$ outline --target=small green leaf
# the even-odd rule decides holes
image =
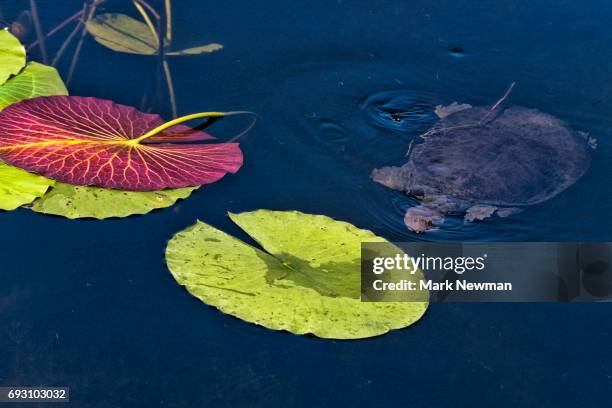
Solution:
[[[167,55],[172,56],[198,55],[204,53],[208,53],[216,51],[222,49],[223,45],[215,43],[212,43],[207,45],[197,47],[189,48],[180,51],[172,52],[167,52]]]
[[[87,23],[86,27],[88,31],[95,39],[99,43],[115,51],[143,55],[153,55],[157,54],[158,48],[158,41],[147,25],[124,14],[109,13],[99,15]]]
[[[17,75],[25,65],[26,61],[26,55],[25,48],[21,45],[20,41],[6,29],[0,29],[0,85],[4,84],[12,75]]]
[[[45,194],[49,187],[53,185],[54,181],[25,171],[1,162],[0,163],[0,210],[13,210],[23,205],[30,203],[37,198]]]
[[[202,301],[238,318],[276,330],[286,330],[295,334],[313,334],[323,338],[352,339],[375,336],[410,325],[419,320],[427,308],[428,302],[361,302],[360,297],[360,259],[362,242],[387,242],[369,231],[323,216],[306,214],[294,211],[258,211],[230,215],[231,219],[260,244],[264,250],[253,247],[201,221],[174,236],[166,248],[166,263],[177,282]],[[415,274],[410,279],[420,279],[423,275]]]
[[[136,192],[116,190],[85,186],[78,186],[57,182],[54,188],[33,204],[32,209],[36,212],[61,216],[72,219],[79,218],[91,218],[102,219],[114,217],[125,217],[137,214],[145,214],[155,209],[168,207],[172,205],[179,199],[187,198],[197,187],[191,187],[169,190],[142,192]]]
[[[35,62],[30,62],[20,74],[9,79],[4,85],[0,86],[0,110],[11,104],[18,102],[22,100],[41,96],[64,95],[68,94],[66,87],[55,69]]]

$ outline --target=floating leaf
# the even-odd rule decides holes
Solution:
[[[68,93],[66,88],[58,73],[54,68],[33,62],[30,62],[22,72],[8,80],[4,85],[0,86],[0,110],[12,104],[23,100],[41,96],[62,95],[67,95]]]
[[[91,218],[102,219],[114,217],[125,217],[137,214],[145,214],[155,209],[163,208],[171,206],[179,199],[187,198],[198,187],[188,187],[179,189],[145,192],[135,192],[115,190],[84,186],[74,186],[63,183],[57,183],[53,189],[32,204],[32,210],[41,213],[56,215],[72,219],[79,218]]]
[[[45,194],[49,187],[53,185],[54,181],[5,164],[0,161],[0,210],[13,210],[23,205],[30,203],[37,198]]]
[[[157,37],[146,24],[123,14],[111,13],[106,13],[97,16],[88,22],[86,26],[88,31],[94,38],[99,43],[115,51],[120,52],[142,55],[157,55],[159,46]],[[165,54],[171,56],[195,55],[212,52],[216,51],[224,47],[219,44],[214,43],[203,46],[195,47],[179,51],[166,50]],[[167,48],[167,42],[164,42],[164,48]]]
[[[295,334],[311,333],[319,337],[345,339],[365,338],[382,334],[390,330],[408,326],[420,319],[427,307],[427,302],[360,302],[360,260],[361,242],[387,242],[369,231],[323,216],[292,212],[260,210],[253,212],[230,215],[231,219],[260,244],[266,252],[251,246],[204,223],[199,222],[174,236],[166,248],[166,260],[173,277],[194,296],[224,312],[271,329],[286,330]]]
[[[158,41],[146,24],[123,14],[108,13],[106,14],[101,14],[89,21],[86,26],[88,31],[94,38],[99,43],[115,51],[143,55],[153,55],[157,54],[158,48]]]
[[[207,45],[185,49],[180,51],[173,52],[171,51],[166,53],[166,55],[173,56],[196,55],[213,52],[219,50],[223,48],[223,45],[215,43],[212,43]]]
[[[95,98],[52,96],[27,100],[11,105],[0,112],[0,158],[5,162],[65,183],[135,191],[146,191],[185,187],[211,183],[219,179],[229,172],[234,173],[241,167],[243,159],[238,143],[196,144],[146,143],[148,138],[154,140],[156,136],[165,139],[174,134],[179,142],[183,136],[191,140],[196,131],[181,125],[173,126],[181,121],[203,117],[221,117],[227,114],[215,112],[191,115],[165,124],[158,115],[142,113],[134,108]],[[201,140],[209,139],[210,135],[199,132]],[[160,131],[171,126],[174,128]]]
[[[10,33],[7,28],[0,29],[0,85],[4,84],[10,76],[18,74],[25,65],[26,61],[26,56],[25,49],[17,38]]]

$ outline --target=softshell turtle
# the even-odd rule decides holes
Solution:
[[[466,221],[482,220],[496,214],[501,217],[506,217],[524,207],[540,203],[555,196],[576,182],[587,170],[590,164],[592,150],[596,145],[595,141],[586,134],[572,130],[563,121],[534,109],[517,106],[502,109],[501,105],[513,87],[492,107],[473,107],[469,105],[454,103],[446,107],[438,106],[436,110],[439,120],[430,130],[421,136],[422,142],[409,147],[407,163],[400,167],[385,167],[372,171],[373,180],[390,188],[404,193],[417,199],[421,204],[407,210],[404,220],[408,228],[416,232],[422,232],[442,224],[446,213],[464,211]]]

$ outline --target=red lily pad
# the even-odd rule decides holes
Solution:
[[[159,115],[142,113],[134,108],[95,98],[69,96],[51,96],[31,99],[10,105],[0,113],[0,159],[14,166],[66,183],[135,191],[146,191],[193,186],[215,182],[228,173],[236,173],[243,164],[243,155],[238,143],[218,143],[194,144],[189,142],[215,139],[210,135],[179,124],[158,133],[152,131],[165,123]],[[210,113],[211,117],[222,117],[224,113]]]

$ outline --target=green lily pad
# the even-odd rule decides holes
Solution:
[[[30,62],[20,74],[11,78],[0,87],[0,110],[11,104],[26,99],[42,96],[63,95],[67,95],[68,92],[60,76],[54,68],[34,62]]]
[[[113,13],[105,13],[97,16],[86,24],[87,29],[97,42],[114,51],[142,55],[157,55],[159,46],[157,38],[146,24],[133,18],[123,14]],[[169,50],[164,53],[169,56],[197,55],[199,54],[213,52],[224,47],[219,44],[214,43],[203,46],[194,47],[179,51],[174,51]],[[164,42],[164,48],[167,48],[167,42]]]
[[[14,36],[6,29],[0,29],[0,85],[4,84],[12,75],[18,74],[25,65],[26,61],[26,54],[25,49],[18,39]]]
[[[145,214],[155,209],[164,208],[175,204],[177,200],[186,198],[199,187],[189,187],[177,189],[145,192],[137,192],[116,190],[85,186],[78,186],[57,182],[55,187],[32,205],[32,210],[41,213],[56,215],[72,219],[79,218],[91,218],[102,219],[114,217],[125,217],[137,214]]]
[[[30,203],[37,198],[43,196],[50,186],[54,185],[54,181],[41,176],[36,175],[6,164],[0,161],[0,210],[13,210],[23,205]]]
[[[166,262],[174,278],[194,296],[226,313],[247,321],[277,330],[285,330],[295,334],[313,334],[322,338],[353,339],[382,335],[390,330],[406,327],[420,319],[427,307],[428,302],[361,302],[360,297],[360,260],[361,242],[387,242],[371,232],[325,216],[306,214],[294,211],[259,211],[230,215],[231,219],[261,245],[264,250],[253,247],[207,224],[199,222],[174,236],[166,248]],[[413,280],[423,277],[416,273]]]

